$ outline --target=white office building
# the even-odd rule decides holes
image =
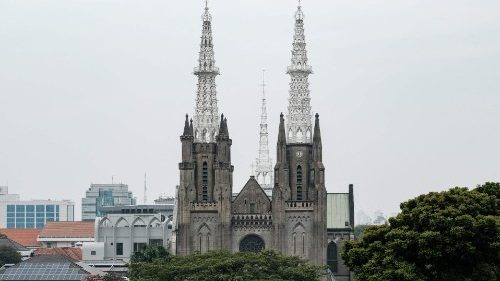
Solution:
[[[4,187],[0,187],[0,228],[43,228],[46,223],[52,221],[74,221],[74,202],[67,200],[21,200],[19,194],[8,194],[8,187],[2,186]]]

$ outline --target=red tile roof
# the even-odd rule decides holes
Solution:
[[[40,235],[40,238],[94,238],[94,222],[48,222],[43,229]]]
[[[9,238],[26,247],[32,248],[35,247],[40,247],[41,243],[37,241],[37,236],[41,233],[42,229],[0,229],[0,233],[5,235]]]
[[[77,261],[81,261],[82,259],[82,252],[81,248],[63,247],[59,248],[40,248],[35,251],[35,255],[60,255],[71,259],[72,260]]]

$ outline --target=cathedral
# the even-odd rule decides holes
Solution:
[[[231,140],[227,117],[218,112],[215,80],[220,71],[215,64],[212,34],[212,18],[206,5],[202,18],[203,23],[198,65],[194,72],[198,79],[195,112],[191,119],[186,115],[183,133],[180,138],[182,145],[182,158],[179,164],[180,180],[177,190],[175,254],[185,255],[217,249],[225,249],[232,252],[256,251],[272,249],[287,255],[300,256],[315,264],[325,265],[327,261],[327,193],[324,180],[325,169],[322,160],[322,146],[319,115],[311,113],[308,77],[313,71],[308,62],[304,30],[304,16],[300,5],[295,14],[295,29],[293,39],[291,64],[287,68],[287,74],[291,76],[288,113],[280,116],[274,169],[269,155],[266,104],[265,95],[262,99],[259,154],[255,171],[238,194],[233,195],[233,166],[231,160]]]

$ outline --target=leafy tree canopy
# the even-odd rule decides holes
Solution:
[[[163,260],[168,260],[170,257],[170,253],[162,246],[152,246],[148,245],[140,252],[135,252],[132,257],[131,260],[133,262],[151,262],[158,259]]]
[[[9,246],[0,246],[0,267],[6,264],[16,264],[20,262],[21,262],[21,255],[13,248]]]
[[[232,254],[226,251],[213,251],[203,254],[197,254],[186,256],[174,256],[167,260],[163,260],[157,259],[152,262],[132,262],[129,267],[131,280],[150,281],[162,280],[183,281],[254,281],[258,280],[289,281],[314,281],[319,280],[320,275],[324,268],[312,265],[297,257],[291,257],[283,256],[272,251],[267,250],[257,253],[240,253]]]
[[[401,213],[389,220],[389,224],[368,228],[364,231],[362,239],[348,242],[343,250],[342,256],[346,263],[356,274],[356,280],[369,281],[381,280],[394,281],[450,281],[485,281],[500,280],[500,214],[500,183],[487,183],[472,190],[465,188],[456,188],[440,193],[433,192],[408,201],[401,204]]]

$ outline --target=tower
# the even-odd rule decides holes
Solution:
[[[255,175],[256,179],[260,185],[264,190],[269,197],[272,194],[273,182],[273,175],[272,160],[269,155],[268,135],[267,112],[265,90],[265,70],[263,70],[262,95],[261,116],[259,138],[259,155],[256,160]]]
[[[290,94],[287,119],[287,138],[289,143],[311,143],[311,132],[312,134],[310,97],[308,77],[312,72],[312,68],[308,64],[304,28],[304,14],[299,3],[295,16],[295,32],[293,38],[291,65],[287,67],[287,73],[291,78],[289,94]]]
[[[198,90],[196,102],[196,110],[193,121],[186,115],[183,133],[180,138],[182,145],[182,159],[179,164],[180,178],[177,197],[176,253],[182,255],[191,254],[195,252],[204,252],[215,249],[230,249],[231,245],[230,233],[232,194],[232,176],[234,168],[231,163],[231,149],[232,141],[229,137],[227,119],[222,115],[218,123],[216,92],[214,78],[219,72],[214,65],[213,54],[213,45],[211,32],[211,18],[207,5],[202,17],[203,21],[200,56],[200,66],[194,70],[198,78]]]
[[[314,136],[312,130],[311,110],[308,84],[308,77],[312,72],[311,68],[307,63],[307,56],[304,29],[304,16],[300,4],[295,14],[295,30],[292,53],[292,65],[287,68],[287,73],[291,76],[289,105],[286,125],[283,115],[281,113],[277,146],[277,155],[275,169],[275,181],[272,200],[273,225],[274,247],[287,255],[298,255],[316,264],[322,265],[326,264],[326,249],[327,245],[326,228],[326,190],[324,180],[324,167],[322,161],[322,146],[319,119],[319,114],[315,115]]]
[[[198,77],[196,103],[194,118],[194,137],[197,142],[214,142],[218,131],[219,117],[218,113],[215,77],[220,74],[219,69],[215,65],[212,30],[212,17],[209,12],[208,3],[206,2],[205,10],[202,16],[203,23],[198,64],[194,69],[194,74]]]

